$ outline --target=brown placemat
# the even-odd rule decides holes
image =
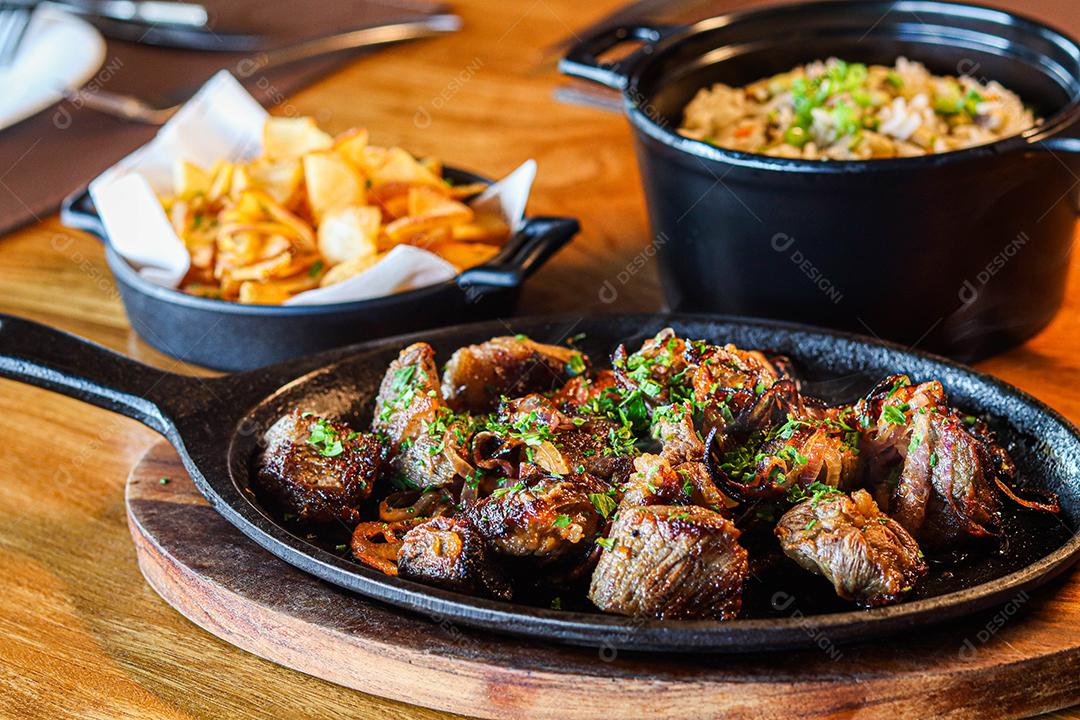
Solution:
[[[0,133],[0,236],[58,209],[61,200],[154,136],[156,128],[117,119],[79,106],[78,100],[65,101]],[[419,0],[334,0],[330,2],[308,2],[301,0],[204,0],[218,30],[239,31],[271,37],[270,47],[371,25],[415,19],[441,9],[441,4]],[[219,69],[236,67],[249,53],[193,51],[108,40],[104,66],[88,84],[166,104],[188,96]],[[245,80],[245,85],[263,105],[272,106],[353,56],[345,53],[325,59],[314,60],[255,74]],[[304,22],[296,22],[299,13]]]

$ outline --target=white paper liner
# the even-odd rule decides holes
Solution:
[[[240,161],[257,157],[261,152],[263,126],[268,114],[227,70],[216,73],[182,109],[162,127],[155,138],[91,181],[89,191],[114,249],[146,279],[161,286],[176,288],[190,269],[190,255],[167,219],[158,197],[172,192],[172,174],[175,163],[182,159],[208,168],[221,159]],[[456,267],[432,252],[413,246],[398,246],[369,269],[338,284],[301,293],[286,301],[289,306],[346,302],[375,298],[450,280],[458,274]],[[521,227],[537,164],[531,159],[490,187],[470,204],[476,209],[499,209],[508,225],[515,231]]]

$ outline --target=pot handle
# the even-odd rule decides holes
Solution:
[[[209,393],[196,378],[169,373],[138,362],[81,338],[29,320],[0,313],[0,376],[57,392],[130,417],[167,436],[175,427],[174,418],[179,416],[181,402],[197,407],[201,399],[210,401]]]
[[[63,200],[60,210],[60,219],[62,224],[68,227],[86,232],[95,236],[104,241],[106,237],[106,232],[102,221],[94,207],[87,188],[70,194]]]
[[[493,289],[518,287],[553,255],[570,241],[581,230],[577,219],[557,217],[535,217],[529,219],[506,248],[489,263],[465,271],[458,277],[458,284],[471,296]]]
[[[571,48],[564,58],[560,60],[558,67],[563,74],[592,81],[616,90],[624,90],[629,78],[622,68],[631,66],[641,54],[651,52],[653,46],[672,28],[668,26],[634,25],[617,25],[603,30],[581,41]],[[643,47],[617,63],[604,63],[599,60],[600,56],[621,44],[630,41],[639,41],[644,43]]]
[[[1059,161],[1068,166],[1074,174],[1080,174],[1080,136],[1070,136],[1066,134],[1056,136],[1031,143],[1030,148],[1050,153],[1056,156],[1062,155],[1065,157],[1058,157]],[[1076,212],[1080,213],[1080,202],[1077,202]],[[1076,133],[1078,128],[1073,127],[1069,132]]]

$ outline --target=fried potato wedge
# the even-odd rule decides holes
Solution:
[[[173,178],[174,190],[177,197],[183,199],[190,199],[196,196],[207,194],[210,188],[210,175],[202,168],[188,161],[180,161],[173,166]]]
[[[292,118],[272,117],[267,119],[263,129],[263,155],[270,159],[299,158],[309,153],[331,148],[334,143],[333,138],[318,127],[314,119],[310,117]]]
[[[303,158],[304,178],[309,206],[316,219],[321,221],[327,212],[342,207],[366,204],[365,189],[358,171],[339,154],[332,152],[316,152],[307,154]]]
[[[457,267],[460,271],[486,263],[494,257],[500,250],[499,246],[476,242],[459,242],[451,240],[439,243],[430,249]]]
[[[477,213],[471,222],[454,225],[452,229],[454,240],[464,242],[486,243],[500,246],[505,244],[511,235],[511,228],[502,217],[489,213]]]
[[[376,255],[355,258],[333,266],[323,277],[320,282],[320,287],[325,287],[339,283],[371,268],[385,256],[383,252]]]
[[[446,187],[441,178],[422,165],[413,156],[403,149],[395,147],[389,149],[383,163],[377,167],[371,169],[370,176],[373,186],[379,186],[387,183],[398,182],[413,185],[427,185],[437,187]]]
[[[334,265],[361,257],[377,254],[377,242],[382,220],[382,211],[376,206],[348,206],[329,211],[325,214],[318,229],[318,250],[326,261]]]

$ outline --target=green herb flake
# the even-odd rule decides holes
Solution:
[[[614,512],[617,506],[613,498],[609,495],[605,493],[590,493],[588,497],[600,515],[606,519]]]

